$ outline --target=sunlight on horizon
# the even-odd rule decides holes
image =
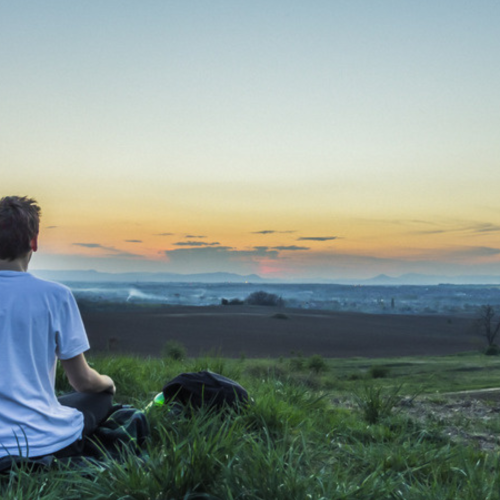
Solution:
[[[3,4],[0,8],[0,53],[3,63],[2,157],[2,196],[12,194],[34,196],[42,207],[41,247],[32,264],[37,269],[95,269],[103,271],[230,272],[296,279],[330,279],[406,273],[500,275],[500,143],[496,135],[500,127],[500,67],[498,63],[500,5],[490,0],[471,7],[469,2],[448,0],[433,6],[390,2],[375,7],[369,2],[286,2],[235,4],[226,0],[188,5],[159,2],[86,4],[51,0],[52,10],[35,3]]]

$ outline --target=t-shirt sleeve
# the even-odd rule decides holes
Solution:
[[[71,292],[67,289],[59,309],[59,321],[57,322],[56,339],[56,353],[59,358],[63,360],[70,359],[88,350],[90,346],[83,322],[75,299]]]

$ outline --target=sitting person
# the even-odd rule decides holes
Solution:
[[[85,438],[91,435],[111,410],[115,386],[110,376],[100,374],[89,366],[83,353],[90,348],[86,333],[75,299],[69,289],[63,285],[39,279],[27,272],[32,253],[37,251],[40,213],[40,209],[35,200],[24,197],[11,196],[0,199],[0,366],[2,370],[2,381],[0,385],[0,457],[17,456],[34,458],[51,455],[61,458],[80,455],[83,450]],[[58,358],[71,386],[77,391],[57,398],[55,392],[55,375]]]

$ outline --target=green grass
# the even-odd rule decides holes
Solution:
[[[143,359],[131,357],[93,357],[91,362],[95,368],[114,377],[118,389],[117,400],[144,407],[166,382],[181,372],[210,369],[237,380],[248,389],[255,403],[243,412],[218,415],[202,412],[191,415],[172,416],[162,408],[153,408],[149,415],[152,433],[147,449],[148,458],[143,461],[130,454],[121,463],[110,461],[99,466],[90,464],[76,470],[62,467],[33,474],[22,468],[0,479],[0,498],[8,500],[64,499],[161,500],[182,499],[259,500],[300,499],[349,500],[500,499],[499,453],[480,451],[477,447],[450,439],[446,431],[448,423],[438,419],[423,423],[394,408],[402,396],[412,397],[419,393],[437,400],[448,392],[497,386],[500,379],[500,358],[469,354],[458,356],[374,360],[362,359],[313,359],[298,357],[290,359],[231,360],[212,355],[194,359]],[[459,422],[467,432],[484,429],[484,424],[468,421],[463,416]],[[57,385],[59,391],[69,390],[64,378],[58,370]],[[500,431],[499,418],[489,421],[489,430]]]

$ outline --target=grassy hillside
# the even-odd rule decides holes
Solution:
[[[130,357],[101,357],[90,360],[96,368],[114,378],[118,388],[117,400],[145,407],[167,380],[181,372],[209,369],[237,380],[247,388],[255,403],[240,414],[215,415],[202,412],[194,415],[173,416],[166,408],[154,408],[149,415],[152,431],[145,461],[129,455],[123,463],[111,462],[74,469],[63,468],[31,474],[23,470],[1,478],[1,499],[161,499],[282,500],[299,499],[500,499],[499,445],[496,435],[500,428],[496,402],[476,402],[464,396],[454,397],[445,393],[499,386],[500,360],[495,357],[468,355],[433,358],[404,358],[372,361],[364,359],[325,360],[319,356],[306,358],[296,355],[287,360],[227,360],[215,356],[193,359],[143,359]],[[58,372],[58,391],[68,390],[64,377]],[[182,358],[182,350],[170,349],[170,355]]]

